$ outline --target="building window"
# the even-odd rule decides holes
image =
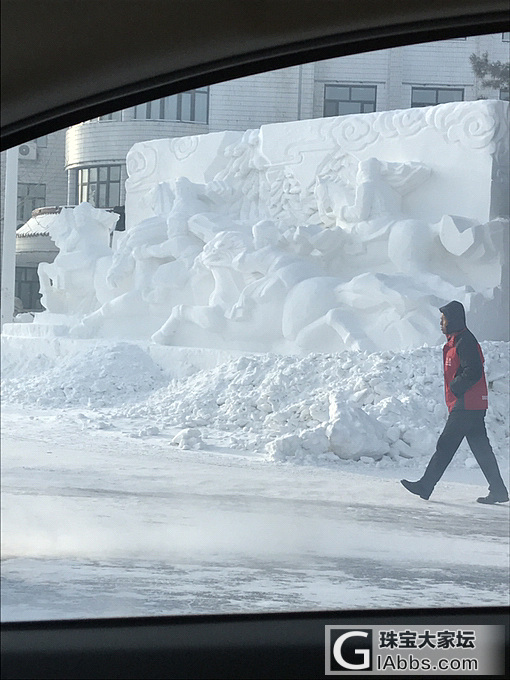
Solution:
[[[375,112],[376,108],[376,86],[325,85],[324,110],[324,116],[336,116],[350,114]]]
[[[502,35],[502,40],[505,42],[510,42],[510,32],[503,32]]]
[[[451,102],[462,101],[464,100],[464,88],[439,88],[413,87],[411,95],[411,107],[422,107],[429,106]]]
[[[499,99],[501,100],[508,101],[510,100],[509,98],[510,90],[507,88],[502,88],[504,89],[500,89]]]
[[[209,87],[203,87],[142,104],[134,107],[134,118],[144,120],[165,120],[185,122],[191,122],[208,123],[209,95]]]
[[[40,285],[36,267],[16,267],[15,274],[15,296],[21,300],[23,305],[24,310],[31,311],[39,311],[43,309],[40,300],[41,295],[39,291]]]
[[[19,182],[18,185],[17,219],[18,227],[24,224],[30,219],[33,210],[45,206],[46,202],[46,184],[26,183]]]
[[[100,208],[111,208],[120,205],[121,165],[114,165],[110,166],[97,166],[78,169],[77,195],[76,202],[81,203],[86,201],[95,207]]]
[[[121,111],[117,111],[112,113],[111,113],[101,116],[96,120],[101,121],[121,121],[121,116],[122,112]]]

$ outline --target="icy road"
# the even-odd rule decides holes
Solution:
[[[177,449],[165,435],[137,439],[125,432],[82,428],[84,412],[60,413],[5,407],[2,416],[2,620],[30,619],[386,607],[420,607],[507,604],[509,567],[508,504],[488,507],[477,504],[474,499],[487,490],[479,469],[449,471],[428,503],[407,493],[399,484],[399,477],[418,478],[420,469],[382,469],[347,462],[319,467],[269,462],[263,456],[216,445],[194,451]]]

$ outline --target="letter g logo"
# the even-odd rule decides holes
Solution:
[[[344,657],[343,648],[346,641],[353,637],[364,638],[369,638],[369,633],[365,631],[348,631],[339,636],[336,640],[333,646],[333,655],[336,662],[344,669],[357,671],[369,669],[370,667],[370,648],[365,641],[363,645],[363,649],[356,648],[351,651],[350,658],[355,657],[361,657],[362,661],[358,663],[354,663],[347,661]]]

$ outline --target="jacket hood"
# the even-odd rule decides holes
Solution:
[[[449,334],[457,332],[466,328],[466,319],[464,306],[459,301],[452,301],[438,309],[444,314],[447,321],[447,330]]]

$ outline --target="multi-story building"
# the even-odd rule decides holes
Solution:
[[[491,61],[509,61],[510,33],[498,34],[414,45],[322,61],[243,78],[178,94],[87,121],[20,147],[18,186],[18,227],[28,220],[33,210],[44,205],[73,205],[86,200],[97,207],[117,209],[121,214],[125,199],[126,155],[133,143],[149,139],[203,134],[227,129],[242,130],[258,127],[263,124],[303,119],[425,106],[449,102],[487,98],[509,99],[508,89],[487,90],[474,75],[470,62],[470,54],[482,55],[487,52]],[[20,258],[17,274],[17,289],[27,277],[27,267],[36,268],[38,254],[28,255],[25,241],[23,265]],[[38,307],[35,299],[23,301],[32,308]],[[5,159],[2,153],[2,172],[5,166]]]

